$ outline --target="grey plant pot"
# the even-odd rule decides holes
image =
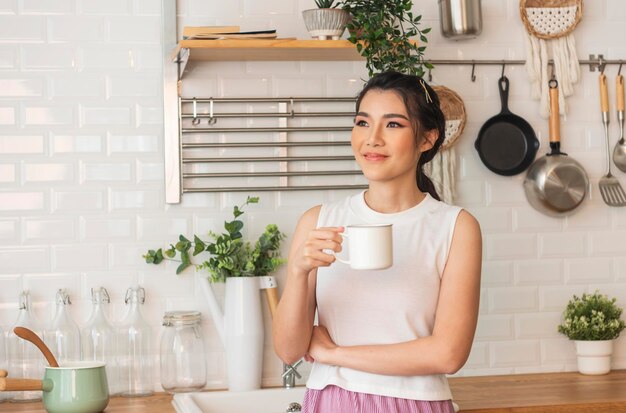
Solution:
[[[319,9],[311,9],[302,11],[304,21],[308,31],[313,38],[321,40],[329,40],[327,39],[337,40],[341,37],[351,17],[347,11],[341,9],[331,8],[327,8]]]

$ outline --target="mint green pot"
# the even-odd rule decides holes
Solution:
[[[105,409],[109,400],[109,393],[105,368],[105,363],[91,362],[64,363],[61,367],[46,367],[43,382],[43,403],[47,413],[99,413]]]

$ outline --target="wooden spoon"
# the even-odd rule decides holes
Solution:
[[[15,327],[13,331],[19,337],[32,343],[41,351],[51,367],[59,367],[59,365],[49,348],[46,345],[33,331],[27,328],[23,327]]]

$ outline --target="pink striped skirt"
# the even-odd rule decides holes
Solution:
[[[321,390],[306,389],[302,407],[302,413],[454,413],[454,409],[451,400],[435,401],[426,401],[397,398],[349,391],[333,385],[330,385]]]

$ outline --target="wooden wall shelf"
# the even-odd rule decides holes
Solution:
[[[233,40],[183,40],[179,42],[179,48],[189,49],[191,61],[211,61],[355,61],[364,59],[358,54],[355,46],[346,40],[320,40],[280,39],[257,39],[243,40],[237,39]]]

